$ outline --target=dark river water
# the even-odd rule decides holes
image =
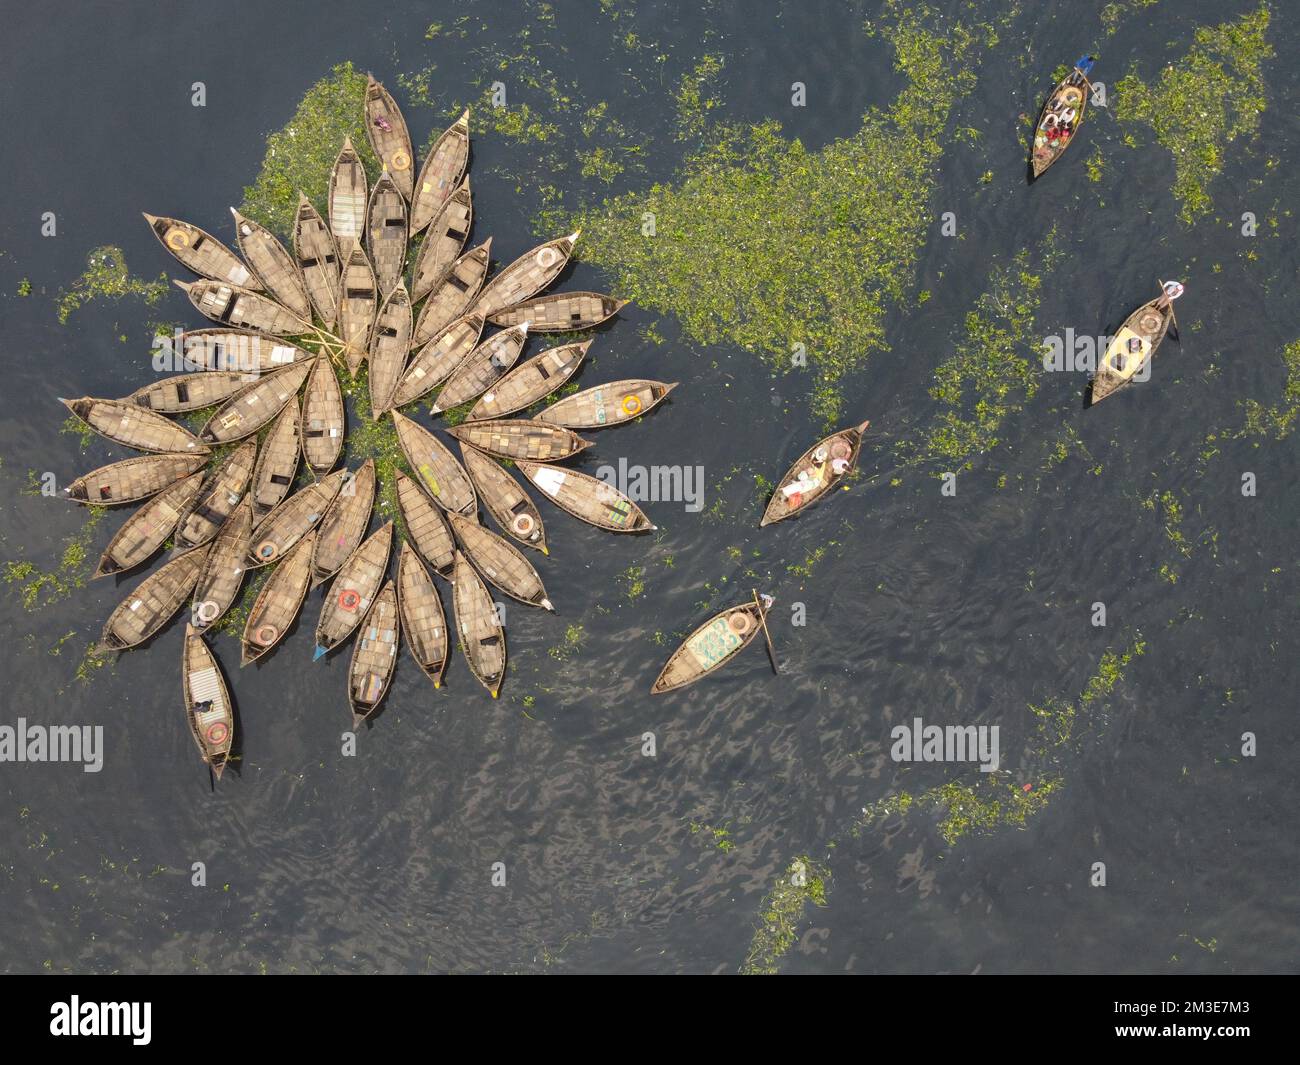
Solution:
[[[809,411],[807,378],[775,376],[740,346],[692,344],[673,317],[630,306],[599,338],[585,382],[640,376],[683,382],[665,409],[601,438],[579,467],[627,461],[704,467],[703,510],[647,502],[655,537],[612,537],[546,508],[552,554],[538,564],[559,614],[508,607],[510,667],[501,700],[490,701],[457,656],[436,693],[403,652],[385,710],[344,758],[346,655],[313,666],[309,638],[323,590],[313,592],[295,633],[259,667],[240,670],[237,640],[214,641],[238,708],[241,759],[213,790],[183,721],[179,624],[80,683],[79,657],[136,578],[95,582],[28,612],[16,586],[0,592],[1,721],[104,726],[104,768],[0,762],[0,969],[11,972],[737,972],[763,925],[764,900],[797,855],[825,867],[825,905],[796,912],[780,972],[1240,972],[1294,970],[1300,951],[1297,831],[1297,435],[1238,436],[1246,400],[1282,404],[1284,346],[1300,337],[1296,284],[1297,34],[1275,7],[1261,133],[1229,146],[1209,216],[1180,222],[1170,152],[1127,148],[1113,114],[1101,110],[1085,129],[1107,160],[1100,182],[1087,180],[1085,146],[1028,188],[1019,113],[1037,109],[1056,67],[1091,49],[1103,55],[1095,76],[1113,85],[1135,64],[1147,80],[1188,51],[1195,28],[1243,15],[1255,4],[1162,1],[1104,32],[1099,3],[1046,3],[1009,21],[950,123],[982,134],[938,163],[931,211],[955,211],[964,239],[928,239],[908,288],[934,297],[886,319],[890,348],[843,382],[845,421],[872,419],[858,484],[798,520],[761,530],[755,473],[774,479],[824,430]],[[505,4],[19,4],[4,2],[0,68],[7,189],[0,215],[0,532],[4,557],[54,569],[85,513],[24,491],[29,471],[54,471],[60,484],[126,452],[61,433],[60,396],[123,396],[149,381],[149,321],[200,322],[178,291],[154,309],[132,299],[91,302],[60,325],[55,304],[97,245],[119,245],[136,276],[183,276],[138,218],[141,210],[187,218],[233,244],[229,214],[303,94],[340,61],[374,73],[406,103],[397,75],[436,64],[429,91],[442,110],[502,75],[481,65],[539,11]],[[779,119],[812,150],[854,133],[866,108],[887,106],[902,85],[885,44],[861,31],[875,5],[822,2],[637,6],[621,20],[592,3],[564,3],[537,54],[633,128],[663,131],[673,110],[669,78],[626,92],[627,69],[586,59],[630,27],[659,41],[679,71],[707,49],[727,56],[720,103],[728,121]],[[893,444],[927,424],[932,379],[990,276],[1056,222],[1063,261],[1045,275],[1037,332],[1108,333],[1166,277],[1182,278],[1181,343],[1165,341],[1150,382],[1084,411],[1080,375],[1041,374],[1039,391],[945,497],[932,469],[899,477]],[[1005,780],[1014,788],[1049,769],[1062,783],[1033,817],[945,842],[928,808],[860,826],[864,807],[896,792],[979,781],[974,765],[895,763],[889,730],[918,716],[933,724],[1001,725]],[[775,595],[776,677],[760,646],[687,692],[650,699],[649,684],[685,632],[754,587]],[[486,135],[474,147],[475,213],[502,263],[532,247],[539,197],[516,179],[529,146]],[[1026,755],[1031,704],[1077,700],[1104,653],[1142,640],[1145,651],[1048,761]],[[689,146],[663,139],[645,171],[614,181],[615,195],[676,176]],[[1180,501],[1184,553],[1149,500],[1168,491]],[[612,289],[599,267],[579,261],[561,287]],[[420,144],[438,123],[430,108],[406,109]],[[125,515],[111,514],[89,547],[95,558]],[[467,36],[424,34],[470,12]],[[811,87],[807,108],[789,107],[794,80]],[[1050,454],[1064,430],[1077,442],[1059,463]],[[190,106],[192,82],[206,82],[207,107]],[[1244,211],[1262,220],[1257,237],[1241,235]],[[41,236],[42,213],[56,213],[57,236]],[[1089,623],[1094,602],[1107,604],[1107,626]]]

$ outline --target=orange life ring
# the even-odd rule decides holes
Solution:
[[[547,246],[540,249],[537,253],[535,259],[538,266],[543,269],[549,269],[559,258],[559,254],[553,247]]]
[[[279,546],[273,541],[269,540],[265,540],[257,545],[255,552],[258,558],[265,562],[272,561],[279,553]]]
[[[339,606],[343,609],[352,612],[357,609],[361,601],[361,597],[355,589],[345,589],[338,597]]]
[[[205,736],[208,742],[215,746],[220,746],[229,738],[230,730],[226,723],[221,720],[210,725],[206,731]]]
[[[1157,332],[1163,323],[1162,318],[1154,312],[1148,312],[1139,319],[1138,323],[1140,331],[1150,334]]]
[[[278,638],[279,632],[276,626],[270,624],[266,624],[259,627],[254,634],[254,640],[260,645],[264,647],[270,646]]]
[[[518,534],[522,536],[529,536],[534,530],[535,526],[535,522],[530,514],[517,514],[512,523],[512,529]]]
[[[390,168],[395,171],[405,171],[411,166],[411,158],[406,152],[399,150],[392,154],[389,161]]]
[[[848,442],[841,439],[838,439],[831,444],[830,452],[832,458],[848,459],[852,452],[852,448]]]
[[[166,234],[166,243],[170,248],[179,250],[189,247],[191,242],[189,233],[179,227],[172,227]]]
[[[641,401],[636,395],[630,394],[623,398],[621,406],[624,412],[630,416],[634,416],[639,413],[642,407]]]
[[[217,617],[220,612],[219,604],[211,600],[206,600],[199,603],[195,609],[195,615],[200,622],[207,624],[213,621]]]
[[[728,615],[727,620],[728,626],[735,635],[743,636],[748,633],[753,625],[753,620],[747,612],[742,610],[737,610]]]

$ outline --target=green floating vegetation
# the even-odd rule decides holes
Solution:
[[[255,219],[286,240],[291,235],[300,190],[320,209],[325,205],[332,166],[346,136],[350,138],[372,181],[377,178],[381,169],[370,147],[364,123],[364,100],[367,77],[347,62],[334,66],[330,75],[314,84],[302,99],[290,122],[269,137],[261,169],[253,184],[245,188],[241,212]]]
[[[1036,721],[1040,753],[1047,753],[1063,746],[1076,738],[1081,719],[1097,701],[1110,695],[1123,678],[1130,662],[1145,653],[1146,645],[1139,633],[1125,650],[1117,652],[1109,648],[1103,653],[1096,669],[1076,701],[1070,702],[1054,697],[1041,704],[1030,704],[1028,708]]]
[[[1181,204],[1180,216],[1188,225],[1213,208],[1209,187],[1222,171],[1228,145],[1257,132],[1266,103],[1261,65],[1275,54],[1266,37],[1270,21],[1269,5],[1263,3],[1256,11],[1217,26],[1197,28],[1193,47],[1181,60],[1166,67],[1152,86],[1142,81],[1134,70],[1116,85],[1115,116],[1120,123],[1148,125],[1157,142],[1173,154],[1175,170],[1174,194]]]
[[[1100,18],[1107,36],[1113,35],[1118,29],[1121,22],[1131,13],[1154,5],[1159,0],[1118,0],[1105,5],[1100,13]]]
[[[59,322],[64,324],[74,312],[92,300],[138,297],[150,306],[157,305],[169,291],[169,283],[165,272],[152,282],[130,275],[121,248],[109,245],[95,248],[88,254],[86,269],[74,282],[70,289],[61,290],[56,304]]]
[[[1005,779],[1006,773],[983,774],[974,784],[950,781],[917,794],[902,791],[864,807],[860,826],[865,826],[893,815],[903,815],[913,810],[923,810],[939,814],[938,832],[950,847],[970,833],[987,834],[1006,827],[1024,828],[1028,819],[1045,808],[1050,797],[1063,783],[1060,777],[1044,776],[1034,782],[1017,786]]]
[[[578,623],[574,623],[567,626],[563,639],[561,643],[548,649],[548,654],[558,661],[563,661],[580,651],[586,640],[586,634],[584,626]]]
[[[799,924],[809,903],[821,907],[826,906],[826,886],[829,875],[828,869],[805,856],[799,856],[784,870],[763,902],[760,912],[760,925],[755,932],[748,952],[739,972],[745,975],[776,975],[780,961],[795,943]]]
[[[1286,439],[1294,429],[1300,408],[1300,339],[1288,345],[1283,351],[1282,358],[1286,368],[1286,379],[1281,403],[1270,406],[1266,406],[1253,399],[1245,401],[1246,418],[1241,435],[1254,436],[1270,436],[1278,440]]]
[[[32,291],[32,285],[29,278],[24,277],[20,281],[17,290],[17,295],[21,297],[29,297]]]
[[[84,587],[91,571],[90,545],[99,524],[107,513],[105,507],[87,507],[87,519],[80,530],[63,540],[63,548],[58,562],[54,569],[45,570],[28,560],[11,560],[4,563],[2,575],[4,581],[19,597],[24,609],[31,611],[65,598],[74,591]]]
[[[890,2],[881,32],[891,42],[906,85],[890,108],[870,110],[857,134],[814,152],[782,136],[779,122],[711,127],[712,142],[688,158],[681,181],[613,198],[572,220],[583,232],[581,255],[613,273],[616,290],[643,307],[679,316],[688,339],[697,344],[738,344],[781,372],[791,369],[800,344],[815,375],[813,410],[828,424],[840,416],[839,380],[885,346],[884,317],[889,307],[905,300],[931,217],[932,168],[942,150],[942,134],[954,104],[973,87],[972,57],[994,36],[981,37],[961,23],[948,23],[942,31],[929,28],[930,11]],[[686,108],[689,129],[708,112],[684,88],[677,105]]]

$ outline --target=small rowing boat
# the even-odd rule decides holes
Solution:
[[[454,437],[494,457],[514,460],[557,461],[572,457],[591,445],[591,441],[585,440],[570,430],[524,419],[496,419],[464,423],[446,430]]]
[[[250,490],[255,521],[259,521],[285,498],[294,482],[301,458],[300,428],[301,410],[296,395],[290,399],[262,440]]]
[[[147,561],[167,539],[202,487],[205,475],[200,471],[172,485],[150,500],[126,521],[111,540],[101,557],[93,578],[124,573]]]
[[[258,292],[232,286],[223,282],[204,280],[189,283],[177,280],[173,282],[184,291],[192,304],[201,314],[222,325],[254,330],[277,335],[296,335],[310,332],[311,324],[269,297]]]
[[[863,434],[869,425],[868,420],[855,427],[842,430],[819,441],[801,456],[780,480],[760,522],[760,526],[765,526],[801,513],[814,502],[822,497],[847,476],[857,463]]]
[[[593,328],[608,320],[629,302],[594,292],[562,292],[534,298],[506,308],[491,315],[489,320],[496,325],[506,327],[527,321],[532,331],[541,333],[578,331]]]
[[[275,299],[305,321],[310,322],[312,316],[310,300],[297,263],[281,242],[264,226],[244,216],[232,207],[238,247],[264,289]]]
[[[648,380],[628,379],[595,386],[568,396],[545,408],[536,415],[536,421],[577,430],[595,430],[625,423],[648,413],[660,404],[678,384]]]
[[[1145,380],[1149,374],[1150,362],[1174,320],[1172,301],[1182,295],[1183,286],[1176,281],[1162,285],[1161,295],[1138,308],[1126,320],[1108,346],[1091,384],[1090,403],[1096,404],[1133,380]]]
[[[467,420],[502,418],[527,408],[541,401],[564,385],[579,369],[592,342],[588,340],[550,348],[519,365],[506,374],[480,398],[467,416]]]
[[[478,345],[449,376],[431,409],[431,413],[438,414],[469,402],[490,388],[514,366],[526,341],[527,324],[496,333]]]
[[[436,502],[445,509],[468,515],[475,513],[477,502],[473,486],[463,468],[448,449],[427,429],[393,409],[391,413],[398,433],[399,443],[410,467]]]
[[[205,631],[223,616],[233,603],[242,584],[246,570],[246,558],[250,544],[253,516],[251,499],[245,497],[216,535],[193,591],[190,625],[197,631]]]
[[[450,580],[454,563],[455,546],[451,531],[443,510],[437,506],[415,480],[398,471],[396,476],[398,501],[404,532],[420,555],[442,578]]]
[[[188,724],[205,763],[210,767],[215,778],[219,780],[228,762],[234,737],[234,716],[228,690],[216,660],[200,633],[187,625],[182,658],[183,696]]]
[[[464,464],[485,507],[502,530],[519,543],[548,554],[544,526],[537,507],[511,474],[495,459],[462,442],[461,449]]]
[[[449,655],[449,642],[444,611],[434,583],[424,563],[409,542],[404,541],[400,549],[398,567],[398,605],[402,632],[413,659],[436,688],[440,688]]]
[[[473,214],[470,183],[468,177],[442,206],[426,232],[413,268],[412,298],[415,302],[421,300],[433,290],[460,255],[470,232]]]
[[[391,401],[391,408],[403,407],[421,398],[435,387],[444,382],[476,347],[485,322],[481,315],[473,314],[455,321],[421,348],[412,359],[399,381]]]
[[[1095,61],[1090,55],[1079,59],[1070,73],[1056,85],[1041,111],[1035,130],[1031,160],[1032,174],[1035,179],[1053,165],[1077,138],[1077,132],[1084,119],[1091,87],[1088,77]]]
[[[237,372],[247,375],[258,375],[279,368],[296,361],[304,361],[315,357],[312,353],[285,340],[251,330],[235,328],[204,329],[183,332],[168,344],[175,361],[172,368],[208,372]]]
[[[301,439],[304,459],[314,474],[320,476],[333,469],[341,453],[344,442],[346,415],[342,393],[333,367],[326,356],[320,356],[316,360],[306,384],[302,409]]]
[[[153,216],[144,212],[145,217],[156,237],[167,251],[192,272],[204,278],[224,282],[252,290],[260,290],[261,284],[238,256],[221,242],[199,227],[177,219]]]
[[[294,363],[262,376],[229,399],[217,409],[200,431],[199,438],[209,444],[222,445],[251,435],[273,420],[293,400],[316,363],[304,361]]]
[[[521,602],[553,612],[554,608],[546,593],[542,580],[526,557],[508,541],[483,526],[474,518],[451,513],[447,515],[457,539],[477,570],[496,587]]]
[[[349,137],[346,137],[332,169],[328,197],[329,226],[341,255],[350,252],[352,245],[361,241],[364,233],[368,200],[368,181],[364,166]]]
[[[272,571],[261,588],[250,611],[242,636],[241,668],[259,659],[279,643],[292,625],[303,605],[310,583],[310,560],[315,534],[312,530],[299,540]]]
[[[352,652],[349,668],[349,698],[355,729],[376,711],[388,691],[396,664],[400,632],[395,585],[390,579],[379,592],[366,614]]]
[[[567,265],[579,234],[575,233],[550,241],[525,254],[501,271],[486,284],[474,306],[474,310],[488,317],[532,298],[554,281]]]
[[[250,483],[256,459],[257,445],[255,440],[249,440],[237,447],[217,466],[188,512],[179,520],[174,537],[174,553],[180,553],[208,542],[215,536],[244,497]]]
[[[469,125],[469,111],[467,107],[458,120],[445,130],[433,146],[422,167],[415,185],[411,216],[411,231],[416,234],[429,225],[443,205],[460,183],[467,169],[470,148]]]
[[[294,493],[270,512],[254,527],[251,538],[252,546],[248,555],[248,567],[253,568],[271,563],[281,558],[306,536],[314,531],[336,493],[340,490],[346,471],[340,470]],[[310,556],[307,560],[307,574],[310,578]]]
[[[491,595],[482,580],[463,554],[458,551],[455,555],[453,575],[453,603],[458,636],[470,670],[495,700],[499,695],[506,663],[506,638]]]
[[[423,305],[416,322],[412,338],[413,347],[425,344],[446,329],[466,312],[481,290],[488,270],[492,239],[488,238],[485,242],[462,255],[435,287]]]
[[[398,191],[409,203],[413,192],[413,167],[414,159],[412,143],[402,112],[391,95],[373,76],[369,76],[364,101],[367,134],[374,152],[382,167],[389,172]]]
[[[220,404],[256,379],[255,375],[234,371],[201,371],[167,378],[143,387],[127,397],[122,401],[162,414],[185,413]]]
[[[113,611],[106,622],[98,647],[102,651],[121,651],[138,646],[160,631],[178,612],[189,597],[209,551],[206,545],[175,557],[138,584]]]
[[[367,211],[367,238],[366,245],[378,285],[380,296],[386,296],[401,279],[405,267],[407,240],[407,203],[394,184],[389,174],[384,172],[371,190]]]
[[[516,459],[521,472],[558,506],[580,520],[608,531],[624,533],[650,531],[656,528],[636,504],[624,494],[605,482],[585,474],[557,466]]]
[[[138,456],[98,468],[78,478],[63,489],[70,499],[79,503],[96,506],[108,506],[138,502],[156,494],[199,471],[207,462],[209,455],[206,450],[201,453]]]
[[[660,694],[688,686],[734,659],[765,626],[765,618],[774,600],[765,595],[762,599],[743,603],[720,612],[696,629],[670,657],[652,686],[651,694]]]
[[[355,374],[366,356],[378,303],[378,295],[375,274],[363,249],[359,245],[352,248],[344,268],[338,318],[339,337],[344,342],[347,365],[350,373]]]
[[[319,660],[350,636],[364,617],[383,581],[391,550],[393,527],[391,520],[375,531],[347,558],[327,592],[316,629],[313,660]]]
[[[305,195],[301,191],[295,221],[293,248],[308,294],[318,316],[328,329],[334,329],[338,311],[340,290],[340,253],[329,228]]]
[[[59,399],[69,411],[97,433],[109,440],[137,450],[159,453],[205,453],[208,449],[193,434],[169,418],[137,405],[131,400],[107,400],[88,397],[74,400]]]
[[[312,587],[316,586],[335,574],[362,542],[368,525],[376,492],[376,473],[374,459],[367,459],[357,471],[346,476],[338,493],[328,507],[319,525],[312,558]]]
[[[412,315],[411,302],[404,284],[400,281],[385,300],[379,311],[371,339],[369,383],[372,417],[377,420],[388,408],[393,394],[406,366],[412,329]]]

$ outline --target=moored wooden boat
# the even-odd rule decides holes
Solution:
[[[320,522],[312,559],[312,581],[313,587],[334,575],[363,540],[368,525],[376,491],[376,475],[374,459],[367,459],[355,473],[348,476]]]
[[[342,451],[345,437],[346,413],[341,390],[334,369],[327,357],[321,356],[316,361],[307,380],[302,409],[301,438],[304,459],[311,470],[319,476],[333,469]]]
[[[462,442],[461,449],[464,464],[485,507],[502,530],[517,542],[549,555],[543,521],[536,506],[511,473],[500,465],[497,460]]]
[[[450,579],[454,562],[455,546],[450,527],[442,509],[435,504],[417,481],[398,471],[396,480],[399,506],[405,533],[421,556],[444,579]]]
[[[391,551],[393,523],[389,521],[375,531],[346,559],[326,594],[316,629],[313,660],[319,660],[351,635],[365,615],[382,583]]]
[[[393,98],[382,85],[369,75],[365,98],[366,129],[372,147],[383,168],[389,172],[396,188],[408,202],[412,199],[414,156],[411,139],[402,113]]]
[[[412,279],[412,299],[418,302],[431,292],[461,254],[472,225],[472,197],[469,180],[467,177],[449,199],[443,204],[426,232],[413,268]]]
[[[200,313],[219,324],[264,332],[277,335],[294,335],[309,332],[311,324],[267,296],[257,292],[232,286],[223,282],[206,280],[187,282],[177,280],[173,282],[184,291],[192,304]]]
[[[433,683],[435,688],[440,688],[449,655],[449,641],[444,611],[434,583],[424,563],[409,542],[404,541],[400,549],[398,565],[398,606],[402,632],[407,646],[417,665]]]
[[[498,698],[506,663],[506,639],[492,597],[482,580],[463,554],[457,551],[455,557],[452,581],[454,614],[460,643],[471,671],[494,698]]]
[[[340,253],[347,254],[354,243],[359,243],[363,238],[368,200],[368,181],[364,166],[349,137],[346,138],[332,169],[328,197],[329,225]]]
[[[362,247],[358,245],[353,247],[344,266],[338,318],[338,332],[345,345],[345,353],[349,371],[354,374],[366,356],[378,302],[377,283],[373,269]]]
[[[310,531],[293,546],[271,573],[260,589],[248,616],[242,636],[241,668],[259,659],[281,641],[295,620],[304,602],[310,584],[310,558],[316,532]]]
[[[147,561],[166,540],[200,491],[205,475],[200,470],[170,486],[151,499],[125,522],[104,550],[93,578],[123,573]]]
[[[475,348],[484,325],[483,316],[474,314],[455,321],[421,348],[411,360],[395,388],[391,401],[391,408],[399,408],[419,399],[445,380]]]
[[[802,455],[779,481],[760,522],[761,527],[802,513],[844,479],[856,465],[860,452],[862,436],[870,423],[865,421],[859,425],[841,430],[817,442]]]
[[[244,497],[250,484],[256,459],[257,441],[249,440],[227,455],[213,472],[189,510],[180,519],[174,536],[175,552],[179,553],[208,542],[212,539]]]
[[[424,487],[438,504],[447,510],[467,514],[474,513],[477,501],[473,486],[463,468],[448,449],[427,429],[393,409],[391,413],[398,433],[399,442],[408,463]]]
[[[294,230],[293,247],[306,289],[317,316],[330,329],[334,328],[337,317],[340,293],[340,253],[329,228],[305,195],[300,192]]]
[[[203,453],[208,450],[201,441],[179,424],[157,413],[139,406],[130,400],[93,399],[88,397],[74,400],[64,399],[60,400],[70,411],[98,434],[114,442],[139,450],[157,453]]]
[[[238,372],[249,375],[265,373],[293,362],[314,358],[313,354],[285,340],[252,330],[235,328],[205,328],[183,332],[173,344],[173,368],[178,370],[216,372]]]
[[[412,315],[411,302],[404,284],[399,281],[380,308],[371,339],[369,383],[372,415],[376,420],[387,409],[398,382],[405,369],[412,329]]]
[[[531,331],[540,333],[577,331],[593,328],[608,320],[629,302],[599,293],[582,291],[557,293],[534,298],[506,308],[491,315],[489,320],[495,325],[507,327],[527,321]]]
[[[209,454],[205,451],[199,453],[138,456],[101,467],[79,477],[63,490],[75,502],[96,506],[107,506],[137,502],[159,493],[179,481],[192,475],[206,464]]]
[[[512,369],[480,397],[467,416],[468,420],[499,419],[532,406],[564,385],[578,370],[592,342],[589,340],[548,349]]]
[[[98,647],[101,651],[121,651],[137,646],[150,638],[163,628],[181,608],[190,595],[208,552],[207,547],[200,547],[172,559],[139,583],[111,613],[104,627]]]
[[[198,227],[178,219],[153,216],[145,212],[144,216],[162,246],[189,270],[202,277],[255,290],[261,289],[261,285],[248,268],[235,253],[210,234]]]
[[[363,620],[353,649],[349,667],[349,697],[354,729],[375,712],[388,691],[396,663],[400,632],[395,585],[390,579],[378,593]]]
[[[1091,85],[1087,76],[1095,62],[1090,55],[1081,58],[1069,74],[1056,85],[1040,113],[1035,129],[1031,158],[1032,175],[1035,179],[1053,165],[1077,138],[1077,132],[1085,117]]]
[[[465,314],[481,290],[489,267],[492,237],[486,241],[460,256],[433,289],[424,303],[417,318],[412,337],[412,346],[425,345]]]
[[[1174,320],[1172,302],[1163,295],[1142,305],[1128,317],[1108,346],[1091,383],[1090,404],[1096,404],[1136,378],[1146,369]],[[1175,282],[1178,294],[1182,293],[1182,286]]]
[[[465,423],[448,429],[449,433],[465,443],[495,457],[516,460],[526,459],[540,462],[557,461],[569,458],[590,446],[592,442],[583,439],[571,430],[526,419],[493,419]]]
[[[664,400],[678,384],[638,379],[628,379],[595,386],[562,398],[536,414],[535,420],[576,430],[595,430],[625,423],[651,411]]]
[[[388,173],[383,172],[371,191],[367,211],[367,249],[381,297],[386,296],[401,278],[405,267],[407,240],[407,203]]]
[[[219,780],[228,762],[234,738],[234,717],[229,692],[217,662],[200,633],[188,625],[182,655],[182,683],[187,722],[205,763],[210,767],[215,778]]]
[[[472,400],[490,388],[506,374],[516,363],[526,341],[527,323],[496,333],[479,344],[448,377],[431,410],[435,414],[446,411]]]
[[[310,300],[296,261],[286,248],[266,227],[244,216],[232,206],[231,211],[235,222],[237,242],[239,249],[263,288],[275,299],[303,320],[310,322],[312,315]]]
[[[480,524],[476,519],[449,512],[448,517],[456,537],[467,556],[481,575],[502,591],[521,602],[554,612],[554,607],[548,597],[540,576],[524,555],[505,539]]]
[[[521,472],[554,503],[578,519],[600,528],[615,532],[635,532],[652,531],[656,528],[633,501],[609,484],[577,471],[521,459],[516,461]]]
[[[196,583],[193,593],[190,624],[197,631],[205,631],[225,614],[235,600],[244,578],[253,522],[253,502],[246,496],[221,528],[214,540]]]
[[[467,107],[460,118],[443,132],[433,146],[422,167],[414,188],[411,216],[411,233],[418,233],[429,224],[460,183],[467,169],[470,145],[469,132],[469,110]]]
[[[155,412],[165,414],[185,413],[221,403],[256,379],[255,376],[235,371],[202,371],[166,378],[143,387],[121,400]]]
[[[295,395],[277,417],[262,441],[250,489],[255,521],[259,521],[287,496],[294,482],[301,457],[300,430],[301,408]]]
[[[340,490],[345,471],[337,471],[291,495],[263,518],[253,529],[248,560],[249,568],[265,565],[280,559],[295,545],[315,529],[335,495]],[[308,578],[310,571],[310,555],[306,561]]]
[[[472,308],[487,317],[530,299],[539,293],[555,280],[567,265],[579,234],[575,233],[544,243],[516,260],[488,281]]]
[[[218,408],[200,431],[199,438],[206,443],[224,444],[252,435],[277,416],[292,401],[310,373],[315,362],[294,362],[280,369],[264,375],[237,393]]]
[[[671,656],[652,686],[651,694],[660,694],[690,685],[734,659],[760,633],[772,601],[765,597],[765,601],[743,603],[720,612],[696,629]]]

